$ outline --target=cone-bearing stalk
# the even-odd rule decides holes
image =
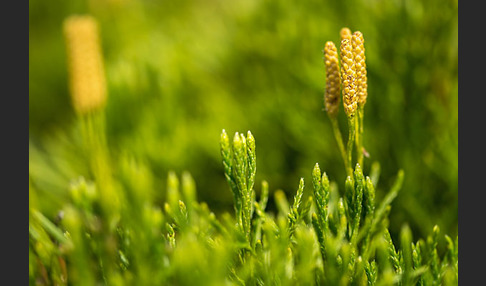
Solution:
[[[341,76],[343,96],[343,103],[345,112],[348,118],[349,136],[347,146],[347,158],[348,162],[347,169],[348,176],[352,176],[352,150],[355,138],[356,130],[356,120],[355,115],[357,107],[356,84],[356,73],[354,59],[354,54],[353,56],[351,41],[347,39],[342,39],[340,48],[342,64],[341,69]]]
[[[118,218],[115,214],[121,205],[121,196],[115,189],[113,181],[105,130],[105,115],[103,111],[107,98],[106,82],[99,34],[99,28],[96,19],[88,15],[75,15],[67,17],[63,24],[63,29],[65,41],[69,76],[69,85],[71,98],[74,110],[79,116],[82,134],[93,177],[100,188],[100,193],[103,209],[112,220],[110,227],[115,226]]]
[[[363,129],[364,106],[367,98],[367,75],[365,59],[364,39],[362,33],[358,31],[353,33],[351,42],[353,50],[355,64],[356,74],[356,82],[358,105],[357,115],[356,134],[357,162],[361,165],[363,165],[363,141],[362,143]]]

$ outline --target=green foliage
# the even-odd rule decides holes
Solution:
[[[400,244],[393,242],[388,229],[388,216],[391,203],[399,191],[404,174],[400,171],[395,184],[374,213],[374,189],[370,176],[365,177],[358,163],[352,177],[346,179],[344,197],[331,196],[332,186],[326,174],[321,172],[317,163],[312,170],[313,192],[308,201],[304,202],[305,185],[302,177],[291,206],[280,191],[274,194],[279,207],[278,213],[266,212],[269,193],[268,182],[262,182],[259,202],[255,197],[253,187],[256,168],[255,140],[249,131],[246,137],[237,132],[231,145],[224,130],[220,142],[222,159],[230,190],[234,192],[235,204],[235,217],[226,214],[219,218],[204,204],[196,199],[194,179],[185,171],[182,176],[182,184],[174,172],[169,173],[163,212],[154,190],[154,177],[144,164],[129,158],[120,158],[118,165],[111,166],[117,175],[110,180],[124,202],[117,213],[105,213],[99,191],[103,186],[82,178],[71,185],[71,200],[62,207],[62,217],[56,225],[39,212],[33,203],[30,207],[30,282],[40,284],[72,285],[101,283],[111,285],[155,285],[166,284],[189,285],[318,285],[322,284],[339,285],[457,285],[457,242],[446,235],[447,252],[440,257],[438,247],[440,237],[438,227],[434,227],[432,234],[424,241],[413,242],[410,228],[405,224],[400,232]],[[113,216],[118,218],[113,226]]]

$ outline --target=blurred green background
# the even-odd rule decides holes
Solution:
[[[405,170],[404,187],[392,205],[390,224],[391,233],[398,233],[403,223],[408,222],[414,233],[414,239],[427,236],[435,223],[450,236],[457,234],[458,212],[458,7],[457,0],[403,1],[287,1],[253,0],[139,1],[119,0],[77,1],[30,0],[29,5],[29,164],[31,183],[41,193],[43,212],[54,215],[65,198],[70,180],[86,174],[77,126],[77,119],[70,102],[65,48],[62,31],[63,19],[74,14],[91,14],[99,21],[109,96],[106,112],[108,141],[112,155],[127,153],[148,165],[158,184],[157,189],[164,193],[168,171],[189,171],[196,181],[199,200],[204,201],[217,213],[233,210],[231,193],[225,181],[219,150],[219,138],[223,128],[230,135],[251,130],[257,143],[257,194],[262,180],[268,180],[271,192],[281,188],[291,200],[302,176],[307,182],[306,193],[311,194],[311,171],[316,162],[342,190],[345,173],[329,121],[323,109],[325,74],[322,51],[326,41],[331,40],[339,45],[339,30],[345,26],[364,33],[368,72],[368,100],[365,107],[364,144],[371,157],[365,160],[364,169],[367,175],[372,162],[377,161],[381,164],[381,175],[377,190],[378,199],[386,194],[400,168]],[[345,117],[341,106],[339,118],[343,134],[347,134]]]

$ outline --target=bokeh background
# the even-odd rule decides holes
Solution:
[[[257,194],[262,180],[268,180],[271,192],[281,188],[291,201],[301,176],[307,181],[306,194],[311,194],[311,171],[316,162],[342,189],[345,177],[343,166],[328,118],[323,109],[325,74],[322,50],[327,40],[339,43],[339,30],[346,26],[364,33],[368,72],[368,100],[365,107],[364,144],[370,155],[363,164],[366,175],[373,161],[380,162],[381,174],[377,189],[378,200],[384,196],[392,184],[399,169],[405,170],[404,186],[392,206],[390,225],[391,232],[397,234],[403,223],[411,225],[415,239],[431,233],[434,224],[438,224],[442,232],[453,236],[457,234],[458,210],[458,0],[331,1],[213,0],[144,1],[116,0],[69,1],[31,0],[29,6],[29,168],[31,183],[40,194],[42,212],[54,216],[66,198],[69,181],[86,174],[76,117],[70,101],[66,57],[62,26],[64,19],[72,14],[90,14],[99,21],[108,90],[106,121],[108,143],[114,159],[119,154],[128,153],[146,164],[156,181],[158,190],[165,192],[168,171],[189,171],[196,181],[199,200],[205,201],[215,213],[232,212],[232,195],[225,181],[219,150],[219,138],[223,128],[230,134],[251,130],[257,143]],[[345,117],[341,106],[339,118],[343,134],[347,134]]]

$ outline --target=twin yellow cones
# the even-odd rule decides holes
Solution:
[[[326,75],[325,104],[326,111],[330,117],[334,118],[337,116],[340,94],[342,90],[344,111],[348,117],[354,116],[358,107],[362,107],[366,103],[367,91],[367,78],[365,58],[364,39],[362,33],[358,31],[353,33],[347,28],[342,28],[340,32],[341,40],[340,48],[341,68],[339,71],[339,63],[337,49],[334,43],[331,41],[326,42],[324,50],[324,59],[326,67]]]

